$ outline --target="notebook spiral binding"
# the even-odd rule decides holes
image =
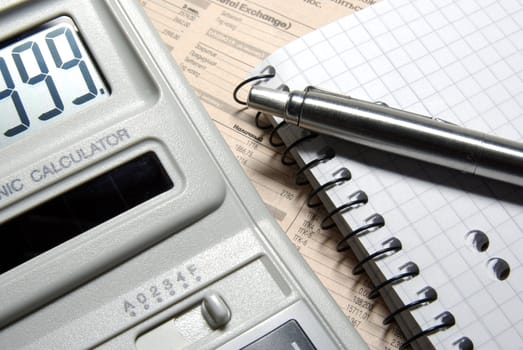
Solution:
[[[343,213],[367,204],[368,200],[367,194],[361,189],[349,196],[349,201],[329,211],[321,221],[320,225],[321,229],[329,229],[336,226],[332,218]],[[343,252],[351,249],[348,242],[354,237],[366,234],[385,226],[385,220],[381,215],[376,213],[367,218],[361,226],[353,229],[351,233],[339,240],[336,245],[336,251]],[[381,243],[385,247],[370,254],[355,265],[351,271],[356,275],[363,273],[368,263],[397,253],[402,249],[401,241],[394,236]],[[404,312],[413,310],[431,303],[438,299],[438,294],[434,288],[428,286],[417,292],[419,298],[391,312],[383,320],[384,325],[390,324],[396,317]],[[322,204],[320,200],[315,198],[320,193],[351,180],[352,175],[348,169],[342,168],[335,173],[333,179],[311,190],[307,197],[307,206],[311,208],[317,207]],[[419,267],[413,262],[409,262],[399,268],[401,272],[375,286],[369,293],[369,298],[373,299],[379,296],[381,289],[415,277],[420,273]],[[424,329],[409,338],[401,345],[400,350],[407,348],[415,341],[421,338],[452,327],[455,323],[455,318],[448,310],[435,317],[439,323]],[[332,148],[328,147],[319,152],[317,157],[299,169],[295,174],[295,184],[300,185],[305,185],[309,183],[304,175],[306,171],[322,163],[327,162],[337,156]],[[258,112],[255,117],[255,124],[259,129],[270,130],[269,143],[275,148],[286,146],[282,140],[277,140],[278,132],[289,125],[284,120],[275,126],[270,123],[264,123],[260,120],[264,113]],[[244,80],[234,89],[233,96],[236,102],[243,105],[248,104],[238,98],[238,93],[242,87],[252,82],[256,84],[276,77],[275,67],[267,66],[259,74]],[[282,154],[281,162],[288,166],[297,164],[291,154],[292,149],[318,136],[315,132],[305,131],[301,137],[285,148]],[[473,350],[473,344],[469,337],[463,337],[452,343],[460,350]],[[279,89],[290,91],[286,85],[281,85]],[[384,104],[378,100],[377,104]]]

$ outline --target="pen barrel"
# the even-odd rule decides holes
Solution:
[[[285,109],[284,116],[288,122],[310,130],[382,150],[455,169],[469,173],[483,176],[518,185],[523,187],[523,144],[468,129],[421,115],[365,101],[313,90],[305,92],[298,91],[290,93]]]

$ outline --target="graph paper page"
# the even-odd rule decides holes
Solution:
[[[402,328],[408,337],[438,324],[441,313],[447,310],[455,317],[456,325],[431,335],[430,339],[437,348],[466,348],[469,339],[478,349],[517,348],[523,341],[523,189],[321,136],[294,148],[294,156],[302,166],[319,157],[327,145],[335,150],[336,158],[310,168],[311,183],[317,186],[324,184],[348,170],[352,179],[333,187],[320,195],[328,211],[350,201],[351,195],[361,188],[370,199],[366,205],[343,213],[335,219],[341,230],[347,232],[363,225],[376,213],[382,214],[386,226],[357,237],[366,255],[386,247],[388,238],[395,237],[401,241],[403,250],[373,263],[379,272],[375,278],[388,279],[402,272],[406,263],[415,262],[421,272],[418,276],[386,288],[382,292],[392,310],[420,298],[419,292],[429,285],[437,291],[438,299],[430,304],[401,315],[399,323],[414,319],[418,326],[404,324]],[[371,101],[382,101],[393,107],[438,118],[473,129],[523,142],[523,4],[517,1],[472,0],[414,1],[385,1],[322,28],[280,49],[261,64],[259,70],[270,64],[276,68],[277,76],[267,84],[277,87],[284,83],[293,91],[310,85]],[[303,131],[293,127],[283,127],[280,133],[288,146],[301,136]]]

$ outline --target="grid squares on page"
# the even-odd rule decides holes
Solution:
[[[511,119],[510,125],[513,127],[510,130],[500,130],[500,134],[501,138],[502,137],[506,135],[512,136],[511,139],[523,139],[523,116],[519,116],[518,118]],[[520,108],[523,110],[523,107]],[[505,132],[501,133],[503,131]]]
[[[402,45],[402,47],[411,60],[419,60],[426,56],[428,54],[428,50],[419,41],[413,40],[409,42]]]
[[[476,12],[472,12],[467,16],[469,20],[471,20],[473,23],[477,28],[489,26],[492,22],[492,19],[488,16],[486,12],[482,11],[474,11]]]
[[[522,85],[523,83],[522,78],[516,75],[512,75],[512,76],[501,82],[505,88],[506,90],[510,91],[513,95],[517,95],[522,92]]]
[[[442,47],[434,50],[430,50],[433,57],[438,63],[441,67],[446,67],[453,63],[458,61],[457,57],[456,56],[453,51],[452,51],[447,47]]]
[[[414,64],[422,71],[424,75],[428,75],[435,72],[440,69],[440,66],[438,62],[431,56],[425,56],[412,63]]]
[[[431,285],[435,290],[441,289],[446,280],[448,282],[448,276],[445,271],[440,265],[432,263],[433,264],[424,265],[422,271],[423,269],[423,276],[424,276],[431,281]],[[431,261],[434,262],[434,260]],[[421,265],[420,268],[421,270]]]
[[[329,39],[329,40],[333,49],[336,51],[338,55],[347,50],[347,45],[350,41],[350,40],[345,32],[342,32]]]
[[[484,209],[485,216],[487,217],[489,221],[492,226],[496,227],[500,225],[504,222],[510,219],[509,215],[503,207],[499,202],[493,202],[490,206]]]
[[[460,219],[451,205],[446,205],[432,212],[432,214],[436,221],[440,222],[441,227],[445,230],[450,228],[460,222]]]
[[[431,113],[433,117],[438,117],[448,122],[459,124],[459,119],[458,119],[461,115],[460,113],[456,113],[456,108],[462,104],[464,97],[461,91],[453,84],[441,90],[438,95],[441,99],[445,101],[447,108],[439,114]],[[469,111],[474,109],[470,108]]]
[[[476,76],[476,80],[479,86],[481,87],[482,91],[487,97],[486,101],[483,106],[478,106],[478,111],[483,111],[487,110],[491,108],[495,105],[494,101],[490,97],[488,93],[488,89],[495,86],[495,78],[492,72],[488,69],[482,69]],[[504,95],[500,94],[499,99],[507,98]],[[487,118],[490,119],[496,119],[494,118]],[[472,102],[478,102],[477,100]]]
[[[486,232],[490,232],[493,228],[486,216],[482,211],[480,211],[474,214],[474,215],[463,218],[462,222],[468,227],[470,228],[470,231],[475,230],[480,230]]]
[[[480,289],[471,295],[467,297],[467,301],[472,305],[483,306],[476,310],[480,316],[484,316],[491,313],[495,309],[498,307],[495,301],[492,297],[485,289]]]
[[[500,20],[508,14],[505,11],[497,1],[484,8],[488,13],[490,18],[492,18],[492,21],[496,22],[496,23],[500,21]]]
[[[474,52],[477,52],[486,47],[490,44],[489,43],[487,39],[483,36],[482,32],[475,32],[467,35],[465,39],[466,43],[471,47]]]
[[[420,0],[412,3],[412,7],[416,9],[419,13],[421,17],[424,17],[430,14],[430,13],[434,13],[437,9],[436,5],[430,0]]]
[[[459,1],[458,6],[469,13],[475,12],[480,10],[480,6],[478,5],[476,0],[464,0],[460,2]],[[489,1],[492,2],[491,0],[485,0],[485,2]]]
[[[296,88],[302,87],[310,85],[309,81],[302,75],[297,75],[285,80],[285,84],[288,85],[291,90],[295,89]]]
[[[397,71],[393,70],[383,75],[381,78],[384,84],[385,84],[389,91],[395,91],[407,85],[407,83],[403,78]]]
[[[331,77],[331,79],[347,71],[347,68],[344,62],[340,57],[336,56],[325,59],[322,65],[326,67],[328,67],[328,73]]]
[[[298,62],[302,70],[317,66],[320,62],[319,61],[315,56],[311,55],[310,55],[308,51],[304,51],[296,53],[292,56],[294,61]]]
[[[520,224],[519,227],[523,227],[520,225],[523,224],[523,216],[522,218],[523,212],[523,207],[518,204],[518,199],[521,198],[521,191],[513,191],[512,187],[512,191],[506,195],[507,201],[502,203],[503,206],[516,223]],[[518,218],[519,215],[519,220]]]
[[[402,205],[402,210],[404,214],[408,221],[412,223],[420,220],[426,216],[429,212],[422,204],[422,202],[417,198],[415,197],[410,200]]]
[[[514,2],[508,2],[508,4],[503,5],[505,6],[507,11],[516,21],[523,20],[523,12],[521,8],[520,3],[517,1],[511,0]],[[511,7],[506,7],[508,6],[510,6]]]
[[[507,130],[519,135],[523,129],[523,117],[514,111],[523,109],[513,100],[523,89],[522,78],[514,73],[521,61],[517,54],[502,60],[503,53],[516,51],[521,42],[499,41],[502,35],[513,32],[492,24],[486,27],[477,25],[479,20],[489,23],[496,19],[514,23],[513,13],[505,14],[507,3],[490,2],[491,13],[487,17],[480,15],[463,17],[461,12],[441,13],[436,10],[434,2],[421,0],[414,3],[436,19],[440,13],[442,22],[447,21],[448,32],[428,33],[426,29],[428,24],[418,21],[424,27],[427,41],[419,51],[420,44],[416,41],[410,41],[408,36],[400,35],[402,46],[398,47],[397,36],[383,32],[383,28],[395,29],[394,34],[405,32],[401,22],[409,22],[412,18],[407,5],[395,3],[396,8],[381,6],[374,13],[367,11],[363,22],[368,20],[378,23],[381,13],[392,19],[364,34],[384,43],[379,45],[388,58],[381,58],[375,45],[366,44],[369,49],[361,52],[362,36],[351,36],[350,41],[358,41],[358,48],[349,53],[346,49],[353,46],[338,32],[333,32],[346,47],[332,46],[333,50],[358,59],[343,60],[348,70],[321,62],[337,86],[343,89],[348,84],[362,96],[387,98],[387,93],[391,94],[390,99],[404,105],[418,105],[416,101],[423,100],[424,108],[430,112],[452,113],[458,124],[465,124],[483,130]],[[379,170],[366,181],[355,178],[354,182],[361,181],[363,190],[372,187],[373,196],[369,203],[381,203],[379,196],[385,193],[387,201],[386,230],[391,229],[391,234],[401,233],[401,238],[407,240],[405,255],[416,255],[426,246],[438,246],[435,262],[439,257],[442,269],[436,273],[444,280],[453,282],[459,290],[461,284],[467,284],[463,289],[464,298],[485,286],[490,297],[497,290],[495,282],[485,279],[486,268],[481,256],[468,259],[475,254],[467,247],[462,247],[468,229],[490,230],[495,226],[491,234],[499,235],[501,240],[495,241],[497,253],[506,245],[517,246],[523,215],[516,205],[500,217],[496,215],[505,208],[497,208],[489,213],[489,208],[495,201],[491,194],[472,189],[471,185],[463,184],[461,178],[455,179],[453,173],[444,171],[434,174],[430,168],[422,168],[425,177],[443,185],[437,187],[413,190],[417,198],[398,202],[397,194],[379,190],[392,184],[398,186],[403,177]],[[477,12],[480,6],[471,0],[447,1],[447,7],[463,9],[473,6]],[[477,119],[483,112],[504,115],[500,118]],[[391,56],[397,69],[396,74],[389,72]],[[485,82],[496,78],[502,81],[501,85],[490,85]],[[462,274],[469,263],[479,263],[474,269]],[[482,78],[467,78],[471,72],[482,72]],[[412,209],[423,206],[423,214],[415,213]],[[474,181],[475,185],[485,189],[484,181]],[[486,342],[489,335],[476,339],[479,343]],[[429,281],[433,278],[430,273],[422,271]],[[462,190],[471,190],[471,195],[463,196]],[[447,75],[442,77],[434,75],[435,70]],[[416,71],[410,68],[417,58]],[[427,86],[432,89],[428,94],[423,92]],[[418,4],[430,4],[425,9]],[[451,269],[454,263],[460,268]],[[455,289],[452,294],[459,299]],[[454,32],[453,36],[442,35]],[[470,302],[483,299],[478,297]],[[436,115],[444,119],[446,115]],[[363,163],[362,168],[369,170]],[[454,53],[456,49],[460,56]]]
[[[464,248],[468,249],[466,252],[472,252],[472,248],[468,246],[466,248],[467,240],[466,242],[467,235],[470,230],[461,222],[456,225],[452,227],[449,231],[446,231],[442,234],[445,234],[456,248],[456,251],[460,253],[460,254],[465,253],[463,257],[467,262],[469,257],[462,249]],[[477,251],[473,251],[476,255]]]
[[[507,107],[505,106],[499,108],[500,112],[506,116],[509,122],[501,127],[497,128],[495,131],[498,136],[516,140],[523,139],[523,119],[521,115],[512,117],[509,112],[505,114],[505,111],[503,107]],[[515,104],[513,108],[519,108],[523,110],[523,106],[519,105],[520,104]]]
[[[519,327],[517,326],[511,328],[502,333],[498,336],[496,340],[499,344],[499,348],[504,349],[508,349],[512,347],[515,343],[517,343],[521,344],[523,341],[523,335],[518,333],[517,329],[523,329],[521,325]]]
[[[310,81],[312,76],[313,77],[318,76],[322,76],[324,80],[330,80],[330,77],[327,71],[324,67],[323,65],[315,65],[311,67],[303,70],[302,74],[307,81]],[[318,81],[318,85],[321,85],[323,81]]]
[[[421,80],[424,76],[423,72],[416,66],[415,65],[409,66],[405,65],[396,69],[398,70],[398,71],[408,84],[412,84],[416,81]]]
[[[482,92],[480,86],[477,82],[475,78],[469,76],[462,80],[457,82],[456,87],[461,91],[463,95],[471,96],[471,98],[467,100],[470,104],[474,113],[473,116],[477,119],[476,117],[478,112],[477,106],[470,100],[475,96]]]
[[[439,92],[450,86],[452,83],[451,79],[447,75],[443,75],[436,72],[432,72],[434,73],[429,74],[426,76],[426,80],[430,83],[435,91]],[[444,99],[440,97],[442,101],[442,103],[446,103]]]
[[[368,62],[367,62],[372,68],[374,70],[378,77],[383,75],[393,70],[394,66],[391,64],[389,60],[388,60],[381,55],[373,59],[368,60]]]
[[[502,114],[498,107],[499,106],[508,101],[512,101],[513,99],[509,92],[505,89],[503,85],[497,84],[486,88],[485,92],[489,98],[493,103],[495,109],[498,114],[495,118],[488,118],[490,123],[494,125],[501,125],[500,123],[491,121],[489,120],[494,120],[501,119],[505,121],[510,119],[511,115],[506,115]]]
[[[394,10],[394,7],[399,6],[399,7],[404,6],[400,3],[406,0],[399,0],[392,4],[386,1],[380,2],[374,6],[371,7],[364,11],[358,12],[358,18],[361,20],[367,17],[367,21],[374,18],[380,18],[387,15],[390,12]]]
[[[325,38],[324,34],[320,31],[313,31],[306,35],[306,45],[310,47],[313,47],[317,45],[325,42]]]
[[[505,315],[500,309],[494,309],[493,311],[489,313],[489,329],[491,333],[495,336],[499,335],[501,333],[505,330],[510,327],[510,322]]]
[[[357,17],[355,16],[345,16],[347,17],[343,17],[339,20],[336,23],[344,33],[348,32],[349,29],[354,27],[358,27],[360,24]]]
[[[456,305],[460,303],[464,299],[461,293],[459,287],[456,287],[454,283],[450,282],[442,285],[438,288],[439,294],[439,298],[444,309],[452,309]],[[447,272],[449,270],[444,270]]]
[[[516,48],[511,41],[505,38],[505,40],[501,40],[496,42],[492,44],[492,48],[505,60],[510,57],[514,55],[517,55],[518,53]],[[503,77],[498,77],[501,79],[499,80],[504,80]]]
[[[492,45],[499,41],[504,39],[504,35],[502,31],[500,30],[498,24],[494,23],[486,27],[482,32],[485,38],[489,43],[491,45],[488,47],[492,47]]]
[[[416,230],[417,236],[426,240],[430,239],[436,235],[443,234],[443,230],[438,222],[430,215],[428,215],[415,222],[411,223],[411,227]],[[409,240],[411,239],[409,236]]]
[[[366,21],[366,28],[368,32],[369,35],[373,38],[380,36],[389,32],[388,28],[387,28],[379,18],[374,18],[374,19]]]
[[[382,13],[380,15],[380,19],[385,26],[389,31],[392,31],[397,28],[403,25],[404,21],[400,15],[395,11],[391,8],[386,14]]]
[[[440,11],[437,10],[430,13],[429,13],[424,16],[434,31],[435,30],[447,30],[448,21],[445,17]]]
[[[508,300],[504,303],[500,305],[500,309],[515,323],[517,323],[523,321],[523,314],[521,311],[523,304],[521,297],[515,297],[517,298],[512,298]]]
[[[446,70],[447,74],[454,83],[455,84],[460,81],[468,77],[468,73],[463,63],[459,61],[456,61],[446,66]],[[461,95],[464,101],[464,94],[462,93]],[[458,86],[454,85],[456,89]]]
[[[290,44],[286,46],[281,50],[276,52],[276,55],[269,56],[271,57],[269,58],[276,59],[277,59],[277,55],[282,51],[285,51],[287,55],[286,54],[287,59],[289,59],[294,58],[296,54],[301,53],[302,53],[307,50],[308,46],[307,45],[307,36],[303,37],[296,40]],[[281,59],[277,61],[283,61]]]
[[[310,52],[317,58],[318,62],[322,63],[326,60],[332,57],[336,54],[335,50],[332,48],[331,44],[323,39],[321,42],[317,43],[310,47]]]
[[[460,283],[462,293],[465,299],[469,299],[470,296],[476,293],[476,291],[480,290],[483,286],[480,279],[478,279],[474,272],[469,268],[457,277],[454,279]]]
[[[405,250],[405,254],[409,257],[410,260],[415,262],[421,269],[427,266],[430,266],[434,260],[434,258],[431,251],[431,247],[424,245],[420,245],[410,250]],[[405,240],[408,240],[408,237],[405,237]],[[416,234],[414,231],[412,234]],[[403,241],[403,236],[402,239]]]
[[[469,267],[467,263],[459,252],[460,251],[456,250],[450,254],[439,262],[444,269],[446,270],[449,277],[455,283],[461,283],[458,276],[467,270]]]
[[[462,221],[478,212],[478,207],[471,201],[470,197],[466,194],[459,197],[454,200],[450,204],[460,219]]]
[[[511,248],[514,252],[523,252],[523,239],[521,236],[517,237],[517,233],[522,231],[517,228],[514,229],[515,222],[510,221],[506,224],[509,224],[509,227],[500,227],[500,231],[503,232],[503,238],[506,242],[506,246]],[[520,265],[521,265],[520,269],[523,269],[523,257],[518,256],[518,260]],[[509,234],[513,234],[512,238]]]
[[[358,27],[353,27],[348,29],[346,33],[347,36],[355,46],[369,41],[371,38],[367,31],[366,31],[360,26],[356,26]]]
[[[297,75],[300,73],[299,68],[294,64],[295,63],[291,60],[288,59],[283,61],[283,63],[278,66],[279,72],[279,76],[281,77],[282,81],[287,82],[292,77]]]
[[[398,182],[396,183],[391,185],[386,188],[385,192],[388,192],[391,196],[391,197],[395,199],[396,203],[399,205],[410,200],[414,198],[415,194],[408,185],[407,185],[403,182]]]
[[[387,53],[387,57],[390,61],[394,62],[394,65],[398,68],[402,68],[400,67],[407,65],[410,61],[410,57],[402,46],[395,48]]]
[[[399,44],[403,46],[407,45],[413,41],[416,37],[415,33],[413,31],[409,26],[405,25],[401,25],[396,28],[394,28],[392,32],[395,38]]]
[[[343,61],[347,67],[349,67],[353,70],[357,70],[358,66],[365,65],[366,61],[360,50],[359,50],[355,48],[351,48],[342,52],[339,56]]]
[[[333,77],[332,83],[334,83],[337,87],[336,91],[339,91],[348,95],[352,95],[352,92],[357,88],[361,86],[350,70],[347,70],[342,73],[337,75]]]
[[[512,17],[508,16],[498,22],[499,27],[500,29],[506,37],[510,38],[511,37],[520,29],[518,24]]]
[[[501,284],[497,281],[493,281],[487,288],[488,292],[496,298],[496,302],[500,305],[508,302],[513,299],[519,299],[516,294],[514,290],[507,285],[502,283]],[[519,304],[523,306],[520,299]]]
[[[368,41],[368,42],[361,44],[358,49],[361,53],[365,59],[366,62],[375,58],[380,55],[381,55],[382,52],[380,47],[373,41]]]
[[[386,96],[378,98],[391,106],[399,106],[398,99],[402,101],[401,106],[406,109],[410,111],[414,111],[412,106],[419,102],[418,101],[417,97],[411,87],[407,83],[407,85],[401,87],[396,90],[394,97],[389,94]]]
[[[471,324],[474,324],[474,322],[478,317],[476,311],[467,303],[459,303],[454,306],[452,310],[459,318],[458,320],[460,328],[463,329],[463,334],[471,334],[472,332],[464,330]],[[465,318],[460,318],[461,314],[465,316]],[[474,339],[474,340],[476,344],[476,339]]]
[[[493,256],[498,256],[504,258],[514,270],[515,270],[523,265],[523,257],[521,257],[520,252],[514,252],[511,247],[503,246],[502,242],[498,241],[495,248],[494,246],[492,250],[489,249]],[[512,288],[511,286],[507,286],[503,285],[507,288]],[[518,277],[511,277],[516,278]],[[498,248],[500,249],[495,249]]]
[[[381,100],[384,96],[388,94],[387,88],[386,87],[381,80],[375,79],[377,80],[372,80],[362,86],[362,87],[366,92],[366,98],[375,101]]]
[[[345,30],[344,29],[339,23],[340,22],[333,22],[323,27],[322,28],[321,33],[324,38],[328,38],[329,42],[333,43],[332,42],[333,38],[340,34],[343,34]]]
[[[425,243],[432,248],[432,252],[435,258],[439,261],[445,258],[455,251],[455,248],[445,235],[438,235],[429,240]]]
[[[360,84],[364,84],[367,83],[372,80],[377,78],[376,74],[375,73],[370,66],[366,65],[362,66],[360,66],[353,70],[352,73],[356,79]]]
[[[482,70],[484,70],[485,66],[483,62],[476,56],[478,55],[469,55],[461,58],[461,61],[466,70],[469,74],[469,78],[475,80],[475,77],[471,76],[479,72]]]
[[[479,322],[472,322],[463,328],[464,334],[473,335],[474,343],[477,347],[488,345],[486,344],[490,339],[491,335],[487,327],[483,324]],[[476,315],[476,310],[472,308],[467,308],[470,312],[469,315],[473,315],[469,319],[470,321],[479,319]],[[493,344],[489,344],[491,347],[487,346],[486,349],[492,349],[498,347]],[[463,312],[464,315],[468,314]],[[466,323],[467,319],[464,320]]]

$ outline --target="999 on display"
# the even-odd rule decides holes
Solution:
[[[74,115],[81,109],[99,102],[109,97],[107,88],[82,42],[70,18],[63,17],[45,25],[34,33],[15,41],[0,49],[0,149],[36,131],[50,126],[55,118],[61,120]]]

